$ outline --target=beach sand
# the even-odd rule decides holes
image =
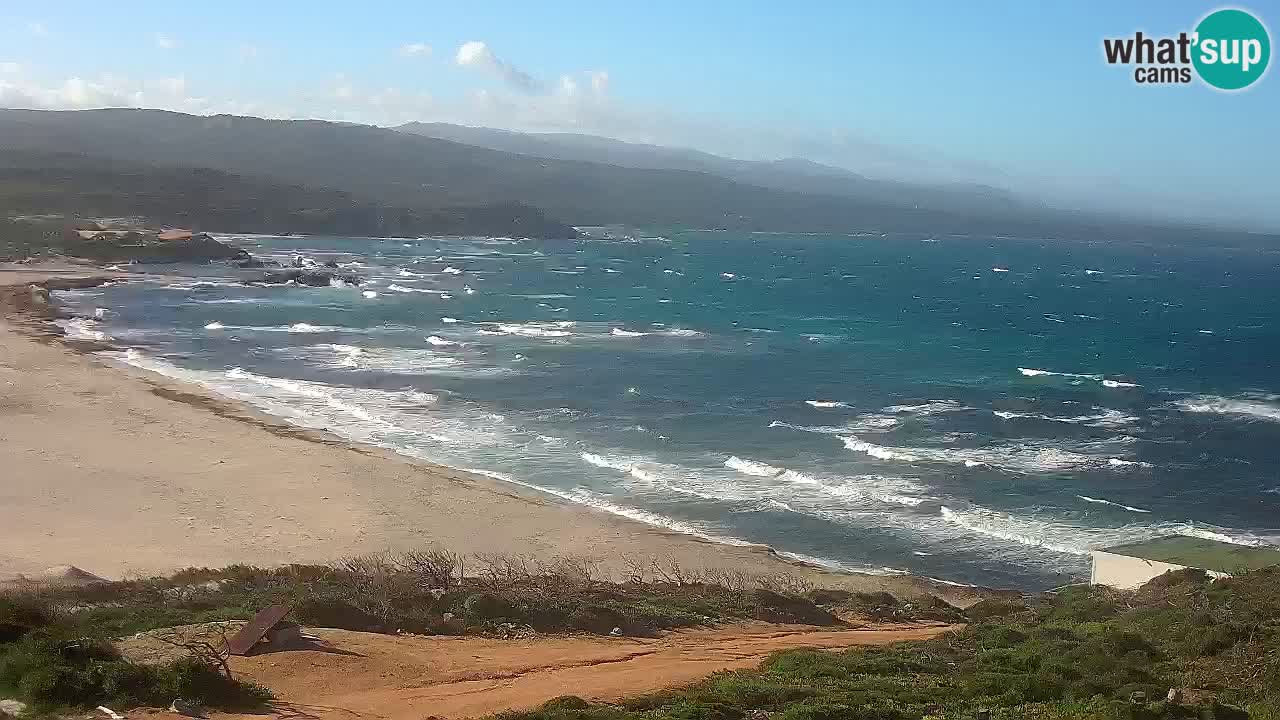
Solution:
[[[514,553],[546,559],[567,555],[588,558],[618,572],[627,559],[672,558],[686,568],[734,568],[753,573],[790,572],[811,577],[820,585],[914,595],[927,590],[964,604],[978,599],[972,592],[915,578],[832,573],[791,563],[762,547],[738,547],[708,542],[550,498],[498,480],[409,459],[381,449],[348,443],[328,434],[300,429],[203,390],[143,371],[118,366],[50,333],[48,324],[12,299],[29,297],[28,283],[85,274],[85,269],[0,268],[0,286],[10,286],[8,307],[0,309],[0,577],[39,573],[52,566],[71,565],[108,578],[154,575],[193,565],[328,563],[344,556],[390,549],[444,548],[463,553]]]

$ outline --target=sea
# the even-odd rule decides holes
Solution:
[[[332,262],[365,281],[319,288],[249,283],[264,273],[218,265],[169,267],[170,274],[58,295],[81,318],[63,322],[69,334],[114,342],[111,359],[200,385],[296,424],[484,475],[583,508],[725,544],[765,544],[785,557],[839,570],[928,576],[945,582],[1039,590],[1088,579],[1090,549],[1176,532],[1244,545],[1280,542],[1280,254],[1276,249],[1169,248],[1127,243],[866,233],[851,235],[747,234],[721,231],[568,241],[465,238],[223,237],[266,259],[310,265]]]

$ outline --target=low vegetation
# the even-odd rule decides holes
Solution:
[[[1022,600],[990,599],[962,611],[939,601],[905,601],[887,594],[815,589],[793,575],[753,576],[732,572],[689,572],[670,562],[635,563],[621,583],[609,580],[591,563],[573,559],[541,564],[520,556],[467,556],[438,551],[358,557],[327,566],[247,567],[185,570],[171,577],[35,590],[0,597],[0,696],[15,696],[43,710],[104,703],[119,710],[138,705],[166,705],[176,697],[214,708],[246,708],[269,700],[266,690],[236,680],[206,656],[196,655],[171,664],[139,666],[120,657],[109,640],[152,629],[247,618],[267,604],[287,603],[301,624],[385,633],[479,634],[509,638],[539,631],[645,635],[667,629],[746,619],[831,625],[907,621],[968,622],[966,627],[931,640],[837,652],[793,651],[777,654],[756,670],[721,673],[694,685],[609,705],[562,697],[535,711],[506,714],[502,720],[760,720],[771,715],[783,720],[970,718],[986,708],[994,718],[1117,719],[1198,718],[1280,720],[1280,568],[1212,582],[1196,571],[1170,574],[1134,592],[1082,587]],[[1170,689],[1181,689],[1177,699],[1166,699]]]
[[[617,705],[588,704],[577,698],[560,698],[535,711],[504,714],[502,720],[743,720],[771,717],[792,720],[972,718],[985,708],[995,718],[1154,720],[1158,718],[1199,718],[1275,720],[1280,717],[1280,568],[1212,582],[1194,570],[1168,575],[1134,593],[1082,587],[1024,602],[984,601],[966,611],[972,622],[967,628],[926,641],[832,653],[800,650],[777,654],[756,670],[721,673],[690,687],[651,695]],[[1167,700],[1169,689],[1180,689],[1177,700]]]
[[[120,657],[109,640],[145,631],[228,620],[246,620],[266,605],[287,604],[302,625],[384,633],[473,634],[508,637],[535,632],[651,635],[661,630],[747,619],[835,626],[855,618],[939,617],[957,612],[943,603],[907,604],[887,595],[816,591],[790,574],[755,576],[735,572],[689,571],[672,562],[652,561],[631,564],[626,583],[609,582],[592,563],[570,558],[544,564],[516,555],[463,556],[442,551],[361,556],[325,566],[294,565],[271,569],[235,565],[221,570],[187,569],[170,577],[40,588],[0,596],[0,696],[14,696],[41,709],[102,704],[122,709],[138,705],[168,705],[175,697],[217,708],[238,708],[266,701],[266,691],[231,679],[206,653],[164,666],[137,666]]]

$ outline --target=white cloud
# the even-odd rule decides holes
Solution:
[[[577,82],[572,76],[568,75],[561,76],[559,90],[561,94],[569,97],[573,97],[577,96],[579,89]]]
[[[609,75],[607,71],[587,71],[593,91],[598,95],[602,95],[606,93],[608,89],[609,79]]]
[[[432,50],[431,46],[420,42],[414,42],[402,45],[397,51],[400,56],[405,57],[426,56],[431,54]]]
[[[154,36],[155,45],[159,48],[165,50],[175,49],[178,45],[177,41],[171,37],[163,33],[156,33]]]
[[[530,93],[539,91],[542,86],[534,77],[499,57],[482,41],[469,41],[462,44],[456,53],[455,60],[458,66],[473,68],[488,72],[500,78],[505,84],[514,89]]]
[[[21,64],[14,62],[5,61],[0,63],[0,74],[18,74],[22,69]]]

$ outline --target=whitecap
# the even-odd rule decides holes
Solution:
[[[1175,405],[1184,412],[1229,415],[1252,419],[1280,422],[1280,405],[1253,399],[1226,398],[1218,396],[1204,395],[1178,401]]]
[[[993,267],[990,271],[997,273],[1006,273],[1010,271],[1006,268],[998,267]]]
[[[461,269],[451,266],[446,266],[441,272],[446,274],[459,275],[463,273]]]
[[[454,324],[459,322],[459,320],[455,318],[449,317],[441,317],[441,322],[447,324]]]
[[[826,400],[806,400],[805,403],[815,408],[824,409],[849,407],[845,402]]]
[[[1140,387],[1140,385],[1135,383],[1105,379],[1101,381],[1102,386],[1109,388],[1133,388]]]
[[[498,324],[496,327],[499,334],[515,335],[524,337],[557,338],[572,336],[574,334],[566,330],[545,327],[538,324],[511,324]]]
[[[225,326],[222,322],[214,321],[204,325],[204,329],[209,330],[220,330],[225,328]]]
[[[720,274],[722,278],[731,280],[737,277],[735,273],[724,272]]]
[[[640,337],[645,335],[648,333],[641,332],[629,331],[618,328],[611,328],[610,335],[617,337],[628,337],[626,338]]]
[[[776,477],[784,472],[784,468],[775,467],[767,464],[740,458],[736,456],[731,456],[723,462],[724,466],[742,473],[758,477]]]
[[[442,347],[457,346],[457,342],[448,340],[432,334],[425,339],[430,345]]]
[[[943,413],[961,411],[969,409],[958,402],[953,400],[932,400],[924,403],[892,405],[882,408],[883,412],[898,414],[913,414],[926,416]]]
[[[1118,507],[1130,511],[1138,513],[1150,513],[1150,510],[1135,507],[1100,498],[1095,498],[1082,495],[1076,495],[1077,498],[1090,503],[1101,504]]]
[[[367,299],[372,299],[378,297],[377,291],[367,290],[362,292],[363,297]]]

